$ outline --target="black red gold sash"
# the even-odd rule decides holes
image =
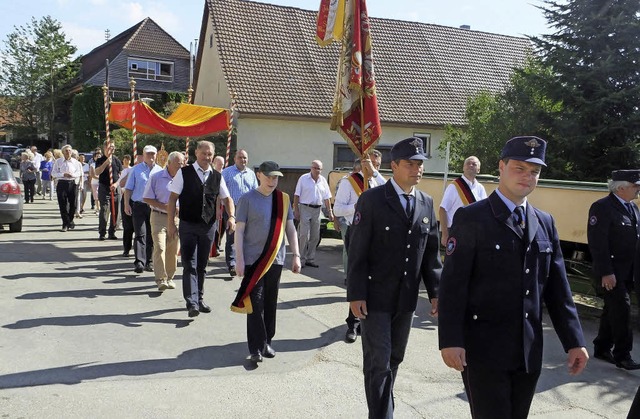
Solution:
[[[464,206],[466,206],[477,201],[466,181],[460,177],[452,182],[455,186],[461,200]]]
[[[364,190],[364,181],[363,176],[358,173],[352,173],[351,175],[347,177],[354,190],[358,197],[361,195]]]
[[[250,295],[255,286],[271,267],[283,242],[289,205],[289,195],[276,189],[273,193],[272,207],[269,234],[266,241],[264,249],[256,261],[246,269],[242,282],[235,299],[230,307],[233,312],[249,314],[253,312]]]

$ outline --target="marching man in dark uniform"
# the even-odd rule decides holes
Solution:
[[[610,194],[591,205],[587,230],[589,247],[593,262],[593,269],[598,280],[598,286],[603,293],[604,305],[597,337],[594,340],[594,357],[614,364],[618,367],[630,370],[640,369],[640,365],[631,359],[630,354],[633,342],[631,321],[630,292],[634,287],[634,260],[636,256],[636,246],[640,232],[637,221],[640,215],[637,206],[631,201],[637,198],[640,191],[640,170],[619,170],[613,171],[609,186]]]
[[[424,158],[422,141],[418,138],[408,138],[397,143],[391,150],[393,177],[385,185],[362,192],[356,205],[352,226],[348,257],[347,296],[352,311],[360,319],[363,354],[363,366],[365,389],[370,418],[393,418],[393,389],[399,365],[403,359],[417,302],[420,279],[424,281],[432,307],[431,315],[436,316],[438,308],[437,293],[441,269],[438,233],[434,207],[432,198],[415,188],[422,176]]]
[[[569,374],[575,375],[583,371],[588,359],[583,334],[567,279],[558,236],[552,217],[529,204],[526,198],[536,187],[545,156],[546,142],[536,137],[515,137],[508,141],[502,151],[499,167],[500,175],[498,189],[486,199],[459,209],[455,215],[446,248],[446,257],[439,291],[439,343],[444,364],[461,372],[473,418],[526,418],[534,395],[542,364],[543,335],[542,324],[542,303],[546,305],[550,317],[568,357]]]

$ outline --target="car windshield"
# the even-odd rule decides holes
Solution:
[[[10,166],[6,164],[2,163],[1,165],[0,163],[0,181],[6,181],[11,180],[12,176],[12,172]]]

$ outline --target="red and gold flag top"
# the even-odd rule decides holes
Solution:
[[[372,42],[369,19],[365,0],[344,0],[344,22],[342,38],[342,47],[339,62],[338,75],[332,113],[331,129],[336,130],[342,135],[357,155],[361,156],[374,148],[381,134],[381,127],[378,109],[372,49]],[[330,10],[323,12],[322,6],[328,2],[322,1],[319,16],[319,23],[321,16],[330,16]],[[339,7],[340,0],[337,0],[335,7]],[[329,1],[328,5],[333,6],[334,1]],[[326,41],[327,29],[323,33]]]

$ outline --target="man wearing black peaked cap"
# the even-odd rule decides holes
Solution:
[[[446,256],[439,291],[439,344],[445,364],[461,372],[473,418],[527,418],[537,382],[541,372],[543,343],[542,306],[544,302],[562,345],[568,354],[569,373],[575,375],[583,371],[588,359],[583,335],[566,274],[558,234],[551,216],[527,203],[527,197],[536,187],[541,169],[545,164],[546,142],[538,137],[514,137],[504,145],[499,164],[500,178],[498,188],[486,199],[459,209],[455,215],[446,248]]]
[[[399,365],[403,359],[416,306],[420,281],[424,281],[431,304],[431,315],[437,316],[437,293],[441,270],[438,231],[432,198],[415,187],[422,177],[424,157],[422,139],[412,137],[398,142],[391,151],[393,177],[383,185],[363,192],[357,201],[350,234],[348,273],[347,278],[347,297],[353,314],[361,319],[360,325],[363,350],[363,366],[365,389],[370,418],[393,418],[393,389]]]
[[[633,342],[630,303],[630,293],[634,288],[634,271],[640,268],[636,258],[636,247],[640,231],[638,224],[640,214],[636,205],[631,201],[637,198],[640,190],[640,170],[615,170],[612,174],[609,184],[609,195],[593,203],[590,209],[587,230],[589,247],[592,257],[597,288],[603,295],[604,305],[597,337],[594,340],[594,357],[614,364],[618,367],[630,370],[639,369],[640,365],[631,359],[630,354]]]

